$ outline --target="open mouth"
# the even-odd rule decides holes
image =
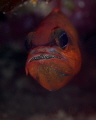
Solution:
[[[50,59],[54,58],[61,59],[60,57],[53,55],[37,55],[39,56],[32,57],[30,61],[30,62],[33,61],[44,59]]]

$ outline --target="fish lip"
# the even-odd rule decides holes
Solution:
[[[28,63],[33,61],[39,61],[39,60],[49,60],[49,59],[61,59],[61,60],[65,60],[66,58],[62,56],[57,54],[50,54],[50,53],[39,53],[32,56],[31,58],[29,59]],[[39,59],[37,58],[37,59],[35,59],[36,57],[43,57],[43,58],[41,58]],[[44,58],[44,57],[46,57]],[[32,60],[33,59],[33,60]]]
[[[41,54],[33,56],[30,60],[30,62],[33,61],[44,60],[51,59],[55,58],[60,59],[62,58],[55,55],[47,54]]]

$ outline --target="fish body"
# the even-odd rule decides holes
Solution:
[[[29,33],[28,38],[28,42],[27,40],[29,50],[28,59],[27,57],[26,65],[25,70],[26,68],[26,74],[28,74],[28,73],[36,80],[45,88],[48,90],[52,91],[57,90],[61,88],[67,84],[79,71],[81,66],[81,55],[79,47],[79,39],[76,31],[74,27],[67,17],[61,12],[60,11],[56,9],[57,10],[53,10],[43,21],[40,25],[35,32],[33,32]]]

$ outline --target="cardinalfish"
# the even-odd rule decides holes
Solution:
[[[27,76],[29,74],[31,74],[29,75],[41,84],[41,86],[42,86],[48,90],[53,91],[57,90],[61,88],[67,84],[79,71],[81,66],[81,55],[79,47],[79,39],[76,30],[68,18],[58,9],[54,9],[43,21],[40,25],[35,32],[30,32],[28,35],[27,47],[29,48],[29,52],[25,67]]]

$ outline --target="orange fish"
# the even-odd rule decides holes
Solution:
[[[81,66],[81,55],[79,47],[79,39],[76,31],[74,27],[69,20],[63,13],[58,10],[53,10],[44,20],[40,25],[35,32],[33,32],[29,33],[28,38],[28,46],[30,50],[28,56],[25,69],[26,69],[26,73],[28,76],[28,73],[36,80],[45,88],[48,90],[53,91],[57,90],[61,88],[67,84],[79,71]]]

